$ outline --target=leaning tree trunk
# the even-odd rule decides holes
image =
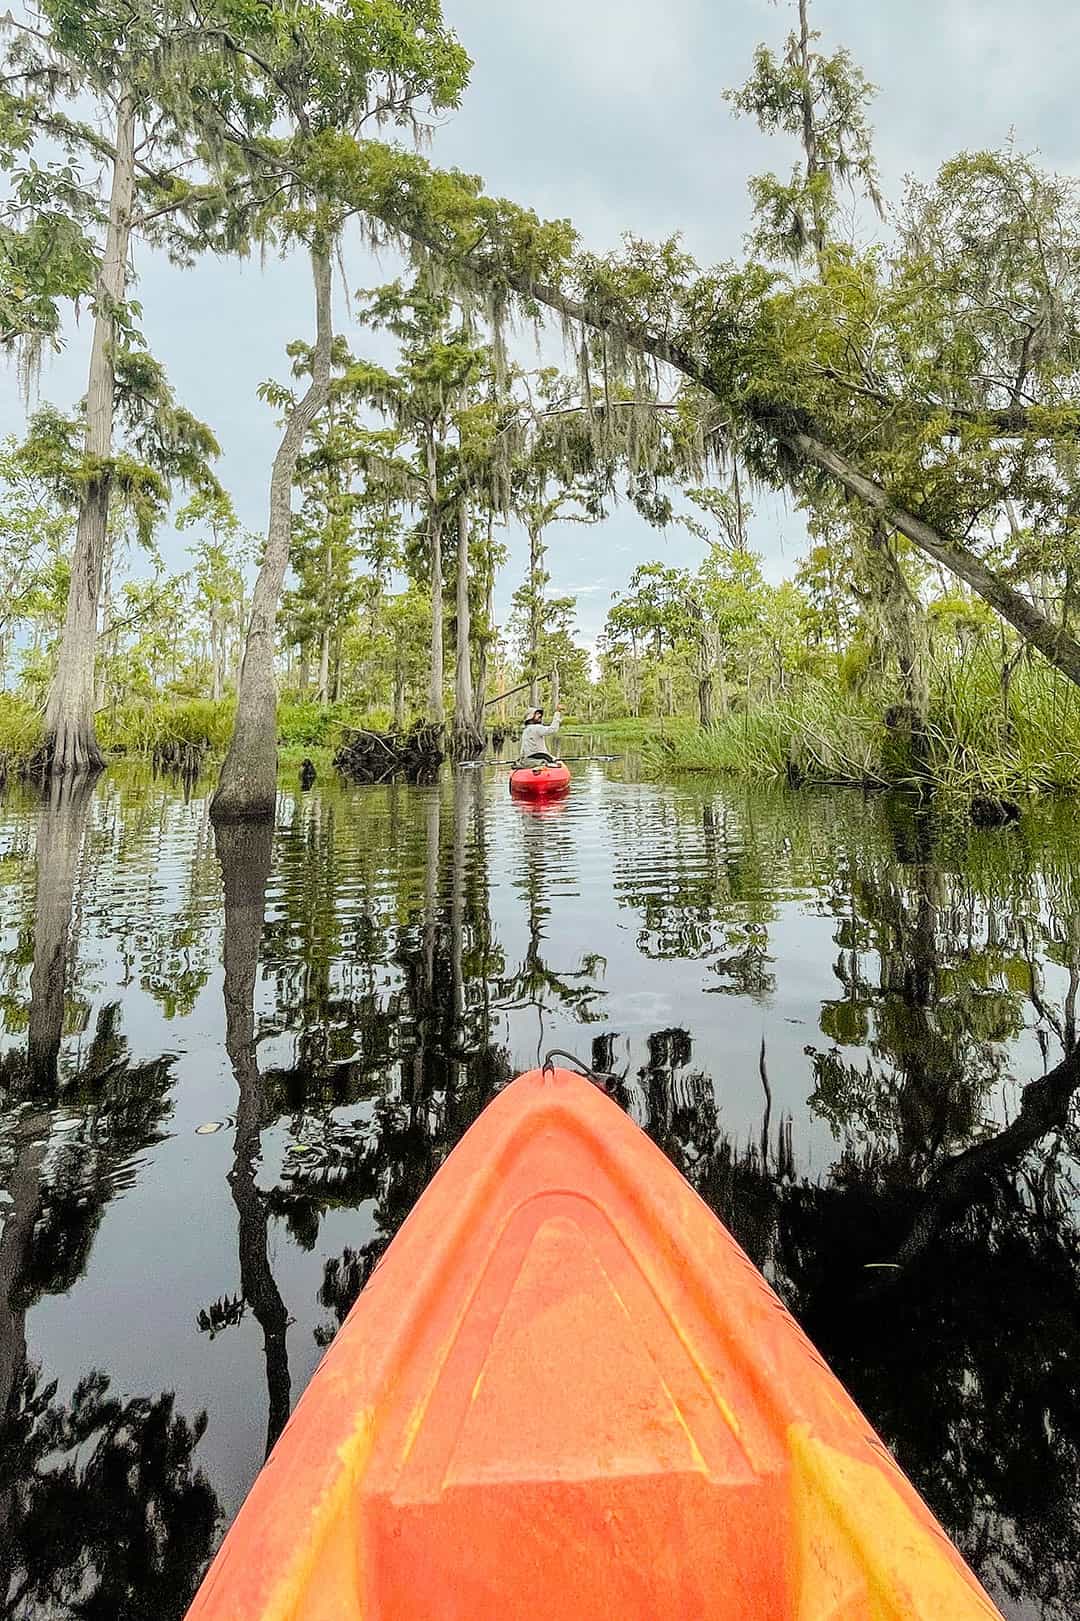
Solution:
[[[277,747],[276,742],[275,628],[281,592],[288,563],[292,512],[292,487],[297,460],[307,431],[328,400],[331,375],[332,319],[332,270],[328,247],[318,246],[312,250],[317,332],[309,387],[291,412],[273,464],[267,542],[255,589],[238,687],[237,708],[232,737],[210,812],[215,821],[273,818],[276,802]]]
[[[439,497],[434,432],[429,432],[427,447],[427,479],[428,529],[431,569],[431,629],[429,703],[429,718],[437,727],[445,724],[444,679],[444,628],[442,531]]]
[[[109,214],[104,252],[95,298],[95,314],[86,403],[85,457],[89,472],[80,502],[67,605],[59,655],[46,710],[42,759],[49,772],[99,771],[104,763],[94,728],[94,680],[96,641],[112,479],[111,467],[115,397],[116,318],[126,292],[135,174],[135,108],[133,95],[125,91],[118,107]]]
[[[799,431],[776,433],[777,441],[830,474],[843,487],[913,543],[922,554],[964,582],[1074,684],[1080,685],[1080,642],[1067,631],[1048,619],[1031,601],[998,576],[962,541],[938,531],[917,515],[894,503],[885,489],[860,471],[846,456],[812,434]]]
[[[834,482],[879,514],[931,561],[966,583],[1073,684],[1080,685],[1080,643],[1066,628],[1056,625],[1028,599],[993,572],[961,538],[937,531],[930,523],[893,501],[886,489],[864,473],[852,460],[814,434],[788,427],[785,412],[772,401],[765,410],[743,404],[749,417],[777,444],[827,473]],[[617,336],[621,344],[671,366],[729,407],[728,395],[705,361],[649,327],[571,297],[554,284],[544,283],[512,260],[501,267],[506,287],[559,313],[565,320]],[[458,262],[457,256],[434,231],[417,225],[414,217],[403,218],[396,195],[375,210],[377,216],[443,260]],[[1012,411],[986,414],[989,427],[1011,435],[1029,425],[1038,432],[1039,422]]]
[[[469,593],[470,551],[470,518],[468,502],[462,498],[459,508],[456,596],[455,706],[453,726],[453,752],[457,758],[470,758],[483,751],[484,738],[478,727],[474,705],[471,660],[471,611]]]

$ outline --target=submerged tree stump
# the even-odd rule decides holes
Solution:
[[[426,783],[434,781],[444,758],[443,727],[419,722],[410,731],[403,733],[385,733],[359,729],[349,730],[333,762],[337,770],[355,782],[372,783],[402,780],[412,783]]]
[[[203,769],[208,753],[206,744],[175,740],[168,740],[155,744],[151,756],[153,769],[156,774],[169,774],[189,778],[197,777]]]
[[[451,735],[451,755],[456,760],[473,760],[484,754],[487,746],[487,734],[484,728],[470,725],[459,726],[455,723]]]
[[[1020,819],[1022,809],[1015,801],[1005,798],[978,795],[972,798],[970,806],[970,818],[975,826],[982,829],[1003,827]]]

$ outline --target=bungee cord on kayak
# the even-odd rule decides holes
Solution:
[[[573,1054],[557,1048],[553,1048],[546,1052],[540,1067],[542,1075],[554,1075],[556,1067],[554,1060],[561,1059],[565,1067],[593,1082],[609,1093],[616,1091],[625,1080],[626,1072],[621,1076],[587,1065]]]

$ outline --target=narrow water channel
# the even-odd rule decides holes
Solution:
[[[1080,872],[1073,808],[1047,806],[1006,831],[978,832],[905,802],[847,794],[760,793],[727,783],[643,784],[619,763],[579,765],[570,798],[540,811],[510,802],[501,772],[464,771],[434,787],[284,789],[277,830],[212,833],[206,784],[190,789],[119,769],[88,790],[10,791],[0,808],[0,1614],[16,1619],[180,1617],[204,1566],[359,1287],[442,1159],[495,1090],[556,1046],[619,1076],[618,1096],[724,1219],[785,1298],[1013,1621],[1066,1621],[1080,1591],[1080,1145],[1072,1068],[1080,978]]]

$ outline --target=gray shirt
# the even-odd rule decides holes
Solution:
[[[557,712],[551,725],[537,724],[526,724],[523,730],[519,751],[519,758],[524,759],[534,754],[549,752],[545,740],[557,734],[561,725],[561,717]]]

